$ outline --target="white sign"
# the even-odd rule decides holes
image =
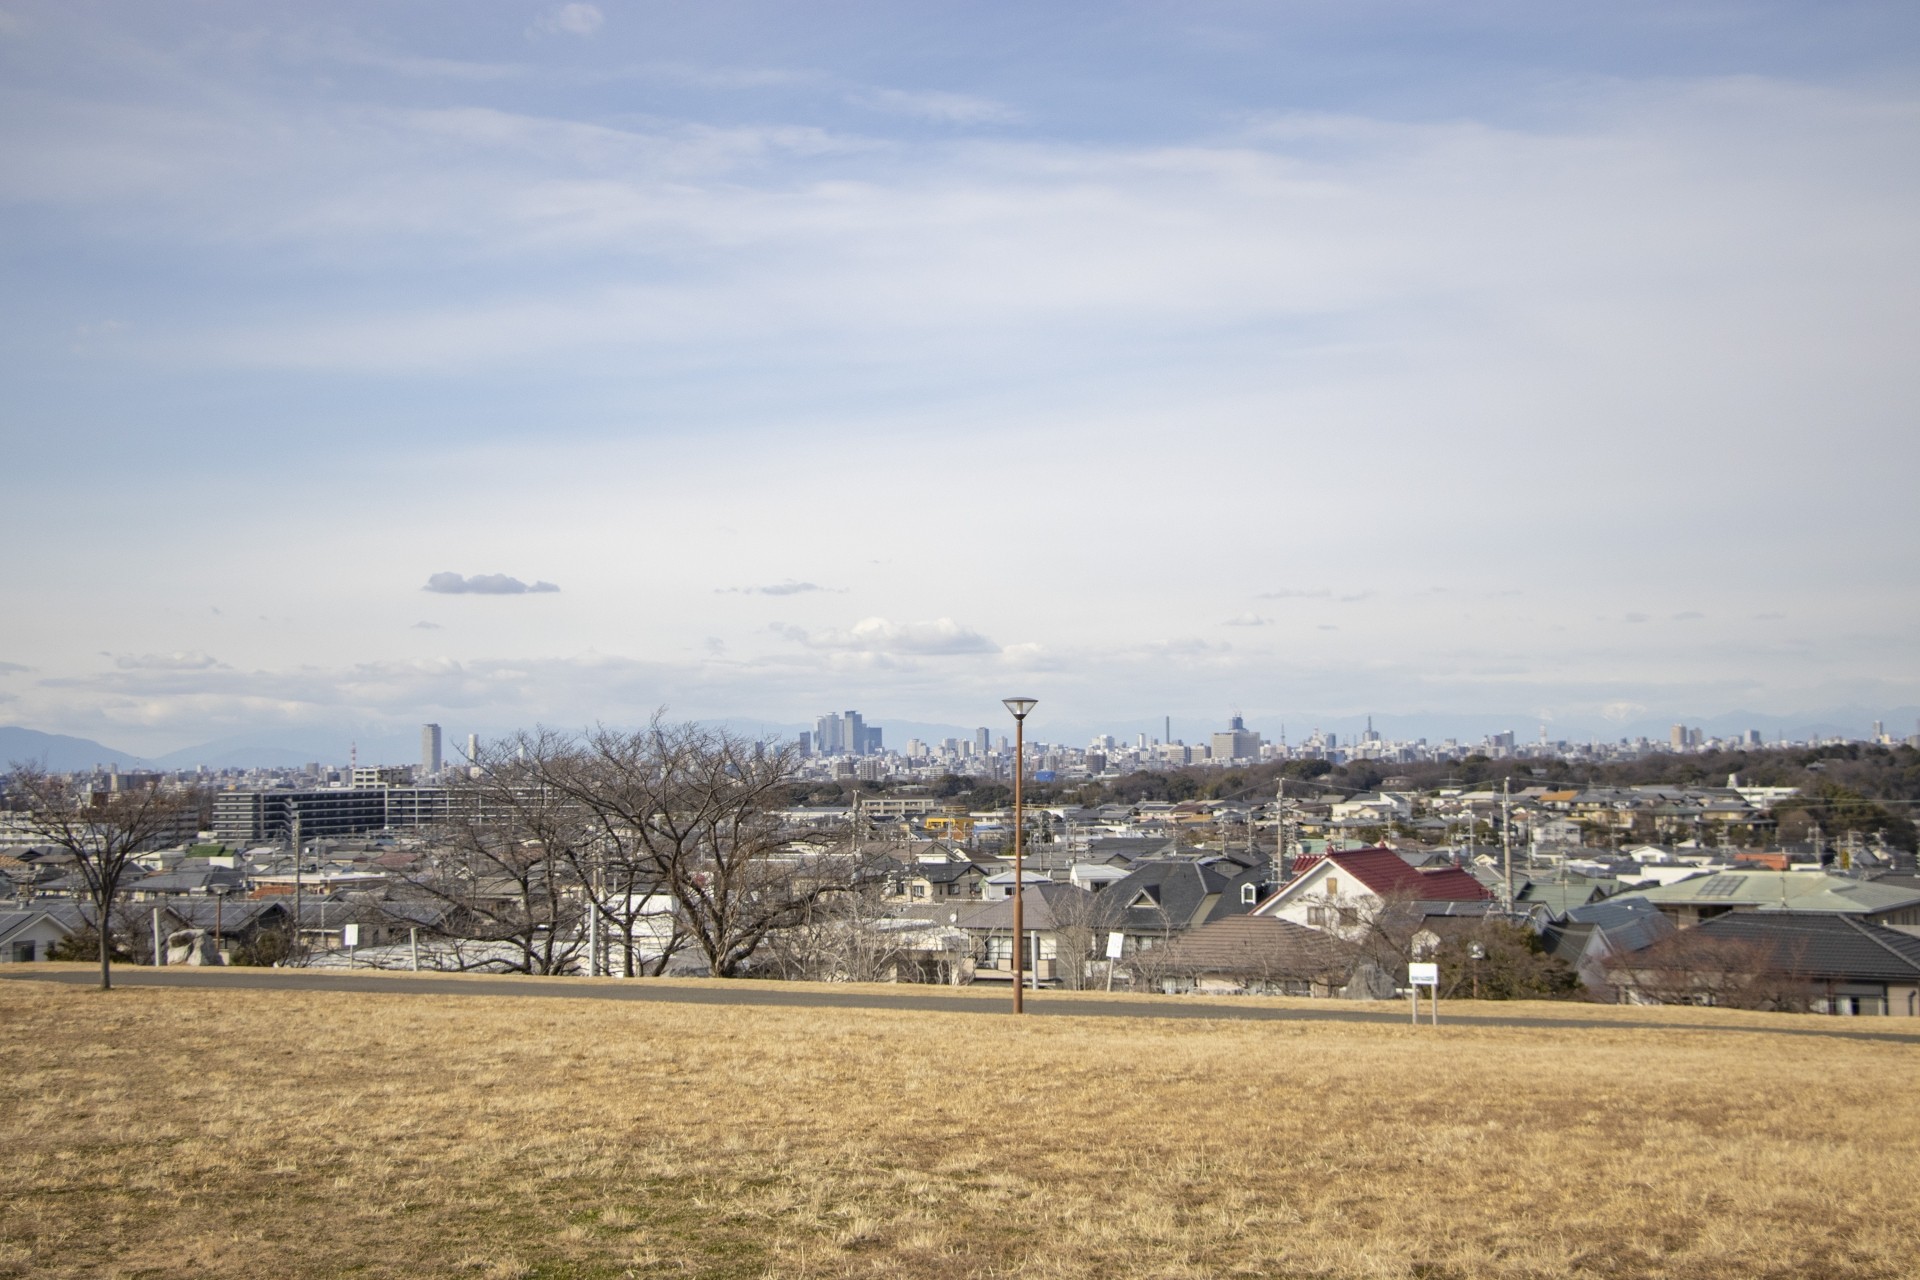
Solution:
[[[1124,935],[1120,933],[1109,933],[1107,937],[1106,954],[1107,958],[1114,960],[1122,958],[1124,947]]]
[[[359,925],[355,923],[348,923],[343,926],[343,945],[349,948],[357,947],[359,940]]]
[[[1415,986],[1423,985],[1437,988],[1439,974],[1437,963],[1426,962],[1409,964],[1409,984]]]

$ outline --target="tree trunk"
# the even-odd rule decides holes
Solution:
[[[100,991],[111,991],[110,958],[110,926],[107,909],[96,902],[97,924],[100,970]]]

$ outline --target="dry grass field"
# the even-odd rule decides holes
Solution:
[[[1566,1025],[1521,1029],[1095,1018],[1007,1018],[868,1010],[812,1011],[507,997],[83,988],[0,981],[0,1044],[7,1086],[0,1275],[43,1277],[1118,1277],[1886,1277],[1920,1275],[1920,1087],[1915,1046],[1750,1030],[1810,1022],[1740,1014],[1719,1031],[1682,1028],[1658,1013],[1630,1031]]]

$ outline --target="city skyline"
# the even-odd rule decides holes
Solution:
[[[1920,698],[1911,656],[1920,533],[1904,515],[1919,375],[1907,349],[1920,317],[1914,14],[1909,6],[1473,6],[1418,14],[1348,7],[971,6],[965,15],[748,5],[677,12],[588,4],[78,5],[0,1],[0,219],[10,301],[0,316],[0,427],[11,465],[0,582],[22,618],[0,635],[0,721],[152,754],[235,737],[640,721],[662,705],[683,719],[800,722],[851,700],[964,726],[1009,690],[1033,690],[1056,724],[1092,727],[1111,714],[1333,723],[1366,715],[1600,731],[1744,715],[1800,723],[1897,722]]]

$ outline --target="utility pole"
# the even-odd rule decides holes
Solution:
[[[1277,884],[1284,885],[1290,878],[1291,863],[1290,846],[1290,823],[1285,796],[1285,778],[1281,777],[1278,782],[1278,790],[1276,799],[1278,826],[1276,860]]]
[[[1514,900],[1512,874],[1511,839],[1510,776],[1503,778],[1502,807],[1502,826],[1503,872],[1505,887],[1505,908],[1511,914]]]

